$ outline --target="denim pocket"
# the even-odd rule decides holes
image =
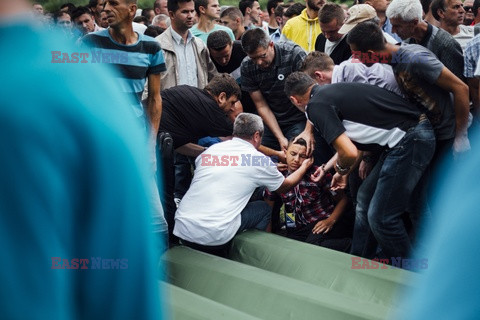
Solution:
[[[432,130],[419,130],[415,132],[415,137],[413,140],[413,146],[412,165],[422,169],[426,168],[430,162],[434,154],[436,144],[434,135]]]

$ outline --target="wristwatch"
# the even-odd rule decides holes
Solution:
[[[341,175],[345,175],[350,171],[350,167],[342,167],[338,162],[338,160],[335,165],[335,169],[337,173],[338,172]]]

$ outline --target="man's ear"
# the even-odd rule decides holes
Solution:
[[[445,17],[444,13],[444,9],[443,11],[440,7],[438,10],[437,8],[437,13],[440,18],[444,18]]]
[[[221,92],[217,97],[216,100],[217,98],[217,102],[220,106],[221,105],[225,104],[227,100],[226,95],[226,93],[225,92]]]
[[[201,14],[205,14],[207,8],[203,7],[204,6],[199,6],[199,11]]]
[[[319,83],[319,81],[323,81],[324,79],[324,75],[322,71],[320,71],[318,70],[314,72],[315,79],[314,80]]]
[[[299,103],[298,99],[294,96],[290,96],[289,98],[292,103],[297,106]]]

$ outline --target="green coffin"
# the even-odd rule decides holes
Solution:
[[[252,320],[259,319],[206,298],[165,282],[160,281],[159,285],[163,297],[165,297],[168,304],[170,315],[169,319],[176,320],[208,320],[217,319],[240,320]]]
[[[412,288],[420,275],[401,269],[388,267],[388,269],[352,269],[352,260],[354,256],[290,239],[273,234],[252,230],[240,234],[235,237],[230,255],[230,259],[312,284],[344,295],[359,301],[363,301],[391,308],[399,305],[400,300],[396,296],[403,290]]]
[[[387,307],[369,302],[360,300],[339,292],[248,265],[199,252],[185,247],[175,247],[166,252],[161,258],[167,268],[168,282],[191,292],[261,319],[272,319],[276,320],[287,319],[293,320],[306,319],[384,319],[389,311]],[[303,261],[296,261],[299,264],[308,263]]]

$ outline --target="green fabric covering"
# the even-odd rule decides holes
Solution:
[[[252,316],[196,294],[165,282],[160,281],[159,284],[161,293],[163,297],[167,297],[168,304],[170,312],[170,319],[177,320],[211,320],[215,319],[242,320],[254,320],[258,318]]]
[[[298,280],[237,262],[199,252],[186,247],[175,247],[166,252],[162,258],[167,267],[167,275],[170,283],[207,298],[262,319],[272,319],[277,320],[288,319],[292,320],[303,319],[384,319],[389,310],[385,307],[365,301],[361,301],[337,292]]]
[[[266,270],[280,274],[338,292],[361,301],[366,301],[390,308],[399,304],[397,294],[400,290],[411,289],[418,280],[420,275],[401,269],[388,267],[388,269],[352,269],[352,255],[293,240],[269,233],[251,230],[235,236],[230,254],[231,259]]]

